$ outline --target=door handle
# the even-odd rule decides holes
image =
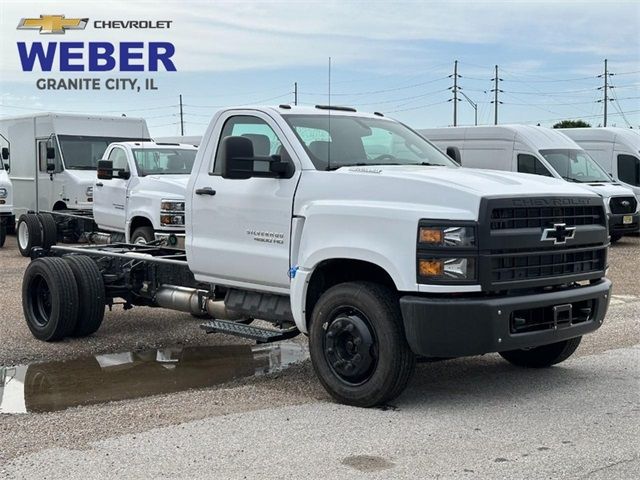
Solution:
[[[216,191],[209,187],[204,187],[206,188],[200,188],[195,190],[195,193],[198,195],[205,195],[214,196],[216,193]]]
[[[104,185],[103,183],[99,182],[94,185],[98,187],[103,187]]]

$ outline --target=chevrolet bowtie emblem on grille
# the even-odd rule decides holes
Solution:
[[[40,34],[64,34],[66,29],[73,29],[78,30],[85,29],[88,22],[88,18],[76,19],[67,18],[63,15],[40,15],[40,18],[22,18],[19,23],[17,29],[38,29]]]
[[[573,239],[575,235],[576,227],[567,227],[565,223],[560,223],[552,225],[553,227],[544,229],[542,233],[541,241],[552,241],[556,244],[565,244],[567,239]]]

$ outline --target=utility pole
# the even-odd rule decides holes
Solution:
[[[458,86],[457,81],[460,76],[457,72],[458,62],[456,59],[454,62],[454,71],[452,75],[449,75],[449,78],[453,78],[453,86],[451,87],[453,94],[453,99],[449,101],[453,101],[453,126],[457,126],[457,104],[459,100],[458,97]]]
[[[298,103],[298,87],[297,82],[294,82],[294,105],[297,105]]]
[[[181,136],[184,136],[184,128],[183,109],[182,96],[180,93],[179,98],[180,120],[181,134]]]
[[[495,65],[495,77],[491,80],[495,82],[494,89],[489,91],[494,92],[494,100],[490,103],[494,103],[494,124],[497,125],[498,123],[498,105],[502,103],[498,99],[498,94],[504,92],[499,89],[499,83],[503,79],[499,78],[498,69],[498,65]]]
[[[599,87],[598,86],[598,90],[603,90],[603,99],[598,101],[598,103],[604,102],[604,111],[603,126],[605,127],[607,126],[608,104],[609,101],[613,101],[613,99],[608,96],[609,89],[614,87],[608,85],[608,78],[614,74],[608,72],[608,60],[604,58],[604,73],[598,76],[598,78],[603,78],[604,82],[603,86]]]

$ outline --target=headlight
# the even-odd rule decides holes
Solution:
[[[418,244],[433,247],[471,247],[475,246],[475,228],[472,226],[419,226]]]
[[[161,208],[160,223],[164,226],[184,226],[184,220],[185,202],[182,200],[161,200]]]
[[[477,272],[478,252],[476,223],[468,222],[458,222],[447,225],[436,220],[421,220],[418,227],[417,250],[417,282],[423,284],[436,283],[475,283],[478,278]]]
[[[162,200],[161,205],[161,210],[164,212],[185,212],[185,202],[183,201],[166,200]]]
[[[0,188],[0,198],[6,198],[8,194],[7,189],[5,188]]]
[[[87,187],[86,192],[86,196],[88,197],[92,197],[93,195],[93,186],[89,186],[91,187]]]
[[[435,281],[471,281],[476,279],[476,259],[472,257],[455,257],[451,258],[418,258],[418,277],[428,282]]]

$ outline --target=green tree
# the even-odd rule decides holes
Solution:
[[[553,128],[588,128],[592,126],[588,123],[582,120],[564,120],[562,121],[557,123],[553,125]]]

